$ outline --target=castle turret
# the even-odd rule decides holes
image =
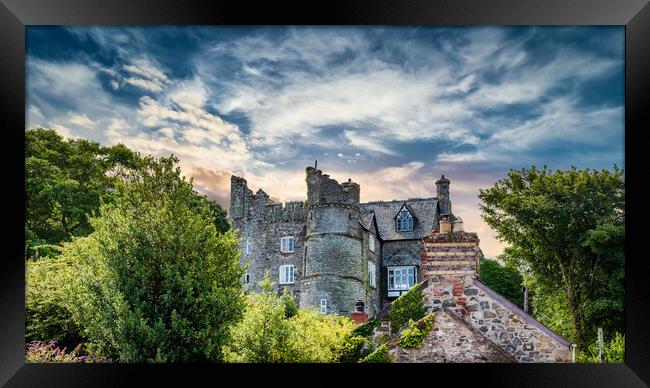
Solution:
[[[362,230],[359,221],[360,214],[359,197],[359,185],[350,180],[340,184],[321,171],[309,166],[306,170],[307,192],[307,219],[304,266],[301,282],[301,291],[300,306],[320,309],[321,312],[349,315],[354,311],[357,301],[365,299],[364,273],[362,248]]]
[[[451,203],[449,197],[449,189],[450,181],[442,175],[441,179],[440,179],[435,182],[436,186],[437,198],[440,209],[440,216],[448,216],[452,214],[451,207]]]
[[[247,186],[247,181],[243,178],[238,177],[233,175],[231,178],[231,186],[230,209],[230,218],[234,220],[245,217],[246,213],[247,198],[246,197],[247,191],[251,192],[250,191]]]

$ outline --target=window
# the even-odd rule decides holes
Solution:
[[[251,250],[251,242],[250,237],[248,237],[246,238],[245,249],[245,255],[246,255],[250,254]]]
[[[395,291],[408,290],[414,285],[416,272],[414,266],[404,266],[400,267],[388,267],[388,291]]]
[[[369,250],[373,252],[375,252],[376,246],[376,239],[374,235],[372,234],[370,234],[368,244],[369,242]]]
[[[242,277],[242,281],[245,285],[246,284],[250,283],[250,276],[248,272],[246,272]]]
[[[288,236],[286,237],[282,237],[281,240],[281,252],[285,253],[289,253],[294,252],[294,237],[292,236]]]
[[[291,284],[295,282],[295,267],[292,265],[281,265],[280,268],[280,276],[279,283],[282,284]]]
[[[396,218],[396,227],[397,231],[413,231],[413,218],[410,212],[404,207],[403,207]]]
[[[327,314],[327,299],[321,299],[320,302],[320,310],[321,314]]]
[[[376,287],[376,267],[374,263],[372,262],[368,262],[368,278],[369,284],[372,288]]]

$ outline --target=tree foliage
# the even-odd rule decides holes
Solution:
[[[93,231],[87,219],[98,210],[101,202],[110,200],[115,182],[126,168],[132,168],[138,159],[138,155],[121,144],[109,147],[104,147],[95,142],[83,139],[64,139],[56,131],[37,128],[26,132],[26,146],[25,150],[26,176],[25,188],[26,198],[25,207],[26,253],[27,257],[54,253],[54,251],[42,251],[38,247],[69,241],[72,236],[84,236]]]
[[[548,288],[562,289],[572,316],[573,336],[579,345],[584,345],[594,334],[597,326],[606,327],[612,333],[622,328],[623,288],[624,190],[623,171],[615,167],[613,171],[579,170],[574,167],[567,171],[549,171],[546,167],[542,170],[532,169],[511,170],[506,177],[487,190],[480,190],[482,217],[497,233],[498,238],[512,245],[504,251],[510,261]]]
[[[354,325],[350,318],[334,315],[324,315],[314,309],[299,309],[296,314],[288,313],[289,309],[293,310],[292,304],[287,302],[290,298],[286,292],[279,297],[267,271],[260,285],[262,292],[249,294],[243,320],[232,329],[232,340],[225,350],[227,360],[231,362],[252,362],[263,363],[296,362],[332,362],[349,360],[354,357],[361,341],[351,335]]]
[[[489,259],[480,260],[480,280],[492,289],[505,297],[510,301],[523,308],[523,292],[522,288],[523,282],[523,277],[515,267],[511,265],[503,265],[497,260]]]
[[[66,290],[75,322],[83,329],[83,333],[95,346],[95,352],[123,362],[187,362],[204,360],[217,361],[222,360],[222,345],[226,343],[230,326],[240,319],[244,304],[240,281],[243,271],[239,265],[238,240],[233,231],[217,234],[209,207],[198,199],[191,182],[183,178],[177,165],[178,160],[174,156],[166,158],[143,157],[135,170],[128,170],[116,186],[113,202],[101,204],[99,217],[89,219],[93,232],[86,237],[76,239],[64,247],[62,258],[72,266],[74,275],[68,280]]]
[[[409,321],[409,326],[402,331],[398,340],[397,345],[398,345],[404,348],[419,348],[422,346],[424,338],[429,334],[433,326],[435,319],[435,314],[432,313],[416,323],[412,320]]]
[[[73,277],[72,268],[64,261],[59,258],[50,258],[46,257],[36,261],[27,261],[26,266],[26,288],[25,303],[26,325],[25,335],[28,342],[43,342],[56,340],[69,348],[74,348],[82,339],[79,326],[73,322],[70,307],[66,305],[66,293],[63,286],[67,280]]]

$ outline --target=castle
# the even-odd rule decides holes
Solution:
[[[290,201],[284,205],[274,201],[261,189],[255,194],[248,187],[245,178],[231,176],[231,201],[229,214],[233,227],[238,229],[242,242],[241,265],[248,268],[243,280],[245,289],[259,291],[259,283],[267,269],[279,290],[285,289],[293,293],[300,307],[317,308],[324,314],[337,314],[355,317],[362,311],[365,318],[377,315],[395,299],[421,281],[426,282],[425,301],[428,313],[437,313],[435,335],[428,338],[432,343],[423,354],[402,349],[390,349],[398,358],[408,362],[424,361],[485,362],[569,361],[571,344],[478,280],[480,251],[478,235],[464,231],[461,219],[453,214],[449,191],[450,181],[443,176],[435,182],[436,197],[360,203],[360,186],[350,180],[340,183],[314,167],[306,167],[307,201]]]

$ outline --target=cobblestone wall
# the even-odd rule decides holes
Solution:
[[[397,346],[393,343],[389,353],[394,357],[394,361],[400,363],[429,363],[433,362],[444,363],[478,363],[487,362],[491,363],[518,362],[512,356],[482,336],[464,322],[461,317],[452,312],[443,310],[436,313],[435,322],[431,331],[424,339],[422,347],[415,349],[408,349]]]

